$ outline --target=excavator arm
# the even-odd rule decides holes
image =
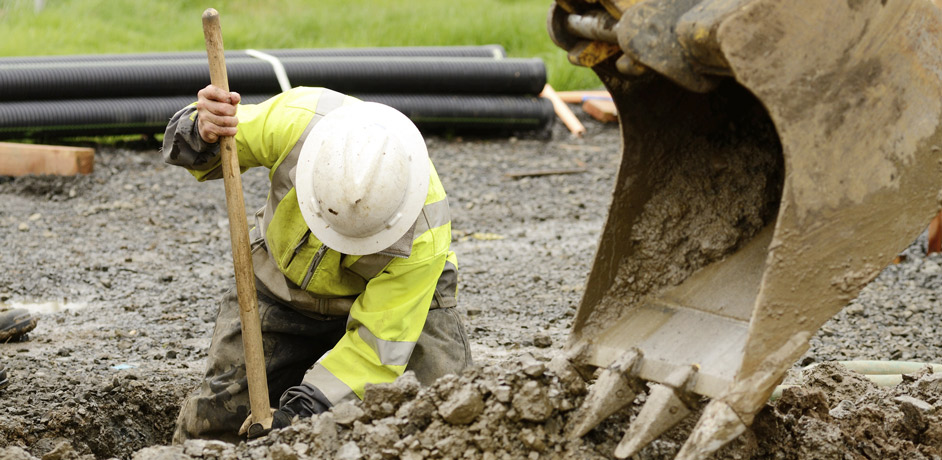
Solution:
[[[678,458],[703,458],[743,433],[791,365],[806,351],[811,336],[917,237],[940,208],[942,180],[942,12],[927,0],[556,0],[547,18],[550,36],[574,64],[593,68],[614,98],[622,131],[623,156],[613,191],[611,207],[568,344],[568,363],[578,369],[605,367],[568,429],[571,437],[583,435],[617,409],[630,403],[646,382],[655,382],[646,404],[614,454],[625,459],[699,407],[700,394],[711,399]]]

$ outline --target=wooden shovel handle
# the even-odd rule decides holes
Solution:
[[[225,187],[233,259],[240,315],[251,412],[254,422],[271,426],[271,412],[263,351],[255,281],[239,164],[237,155],[235,139],[230,136],[219,136],[222,160],[222,170]],[[212,84],[228,92],[229,88],[218,11],[209,7],[202,15],[202,20]]]

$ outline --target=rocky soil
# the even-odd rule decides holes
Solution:
[[[609,458],[643,399],[612,416],[583,439],[568,442],[562,435],[567,420],[585,396],[586,384],[572,375],[552,371],[547,363],[562,350],[580,298],[607,209],[620,152],[618,127],[586,121],[589,131],[584,139],[571,139],[560,125],[547,133],[504,139],[429,137],[430,152],[449,195],[453,218],[453,247],[460,259],[460,311],[465,318],[477,365],[459,376],[446,377],[430,388],[421,388],[409,373],[394,384],[371,386],[362,404],[346,404],[263,439],[237,445],[208,441],[168,445],[180,402],[200,378],[218,299],[231,283],[232,271],[222,182],[198,183],[183,170],[162,164],[154,142],[98,150],[95,173],[82,177],[23,177],[0,182],[0,301],[13,306],[29,305],[42,317],[27,341],[0,344],[0,358],[11,376],[11,384],[0,392],[0,458],[49,460],[87,458],[186,459],[272,458],[405,459],[438,458]],[[804,381],[761,411],[751,431],[718,453],[716,458],[833,459],[942,458],[942,376],[921,372],[895,387],[881,388],[839,366],[827,364],[794,375]],[[938,299],[942,278],[942,257],[925,257],[925,235],[906,250],[902,262],[888,268],[818,333],[799,365],[858,359],[942,362],[942,308]],[[676,453],[696,419],[692,417],[641,452],[644,459],[669,459]],[[252,170],[244,175],[245,200],[251,210],[262,205],[268,185],[265,171]],[[546,169],[576,169],[578,173],[520,177],[507,174]]]

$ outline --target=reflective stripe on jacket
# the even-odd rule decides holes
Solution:
[[[236,140],[241,171],[261,165],[270,169],[271,186],[265,207],[256,214],[256,226],[253,230],[253,259],[259,289],[301,311],[316,315],[346,315],[348,319],[345,336],[307,372],[303,380],[315,386],[334,404],[363,395],[364,384],[389,382],[402,374],[423,327],[429,308],[456,306],[457,258],[449,249],[451,238],[450,215],[444,190],[433,165],[425,206],[411,231],[391,247],[377,254],[362,256],[345,255],[327,248],[311,234],[300,212],[294,187],[296,166],[303,141],[312,127],[330,111],[343,105],[358,103],[357,99],[323,88],[295,88],[256,105],[241,105],[238,110],[239,128]],[[163,148],[166,162],[186,167],[199,180],[221,178],[218,144],[205,144],[198,135],[195,106],[188,106],[173,116],[167,130]]]

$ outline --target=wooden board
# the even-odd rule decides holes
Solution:
[[[540,96],[551,101],[554,107],[555,112],[560,119],[575,137],[581,137],[585,134],[586,130],[584,126],[573,113],[567,104],[561,99],[553,88],[548,84],[546,84]]]
[[[30,174],[41,175],[64,175],[89,174],[93,171],[94,159],[94,149],[79,147],[28,144],[8,143],[0,142],[0,175],[11,176],[21,176]]]
[[[617,121],[617,113],[616,108],[612,100],[608,99],[587,99],[582,106],[583,110],[594,118],[602,122],[613,122]]]
[[[583,103],[586,99],[593,98],[611,98],[611,95],[606,90],[584,90],[582,91],[559,91],[557,93],[563,102],[570,103]]]

